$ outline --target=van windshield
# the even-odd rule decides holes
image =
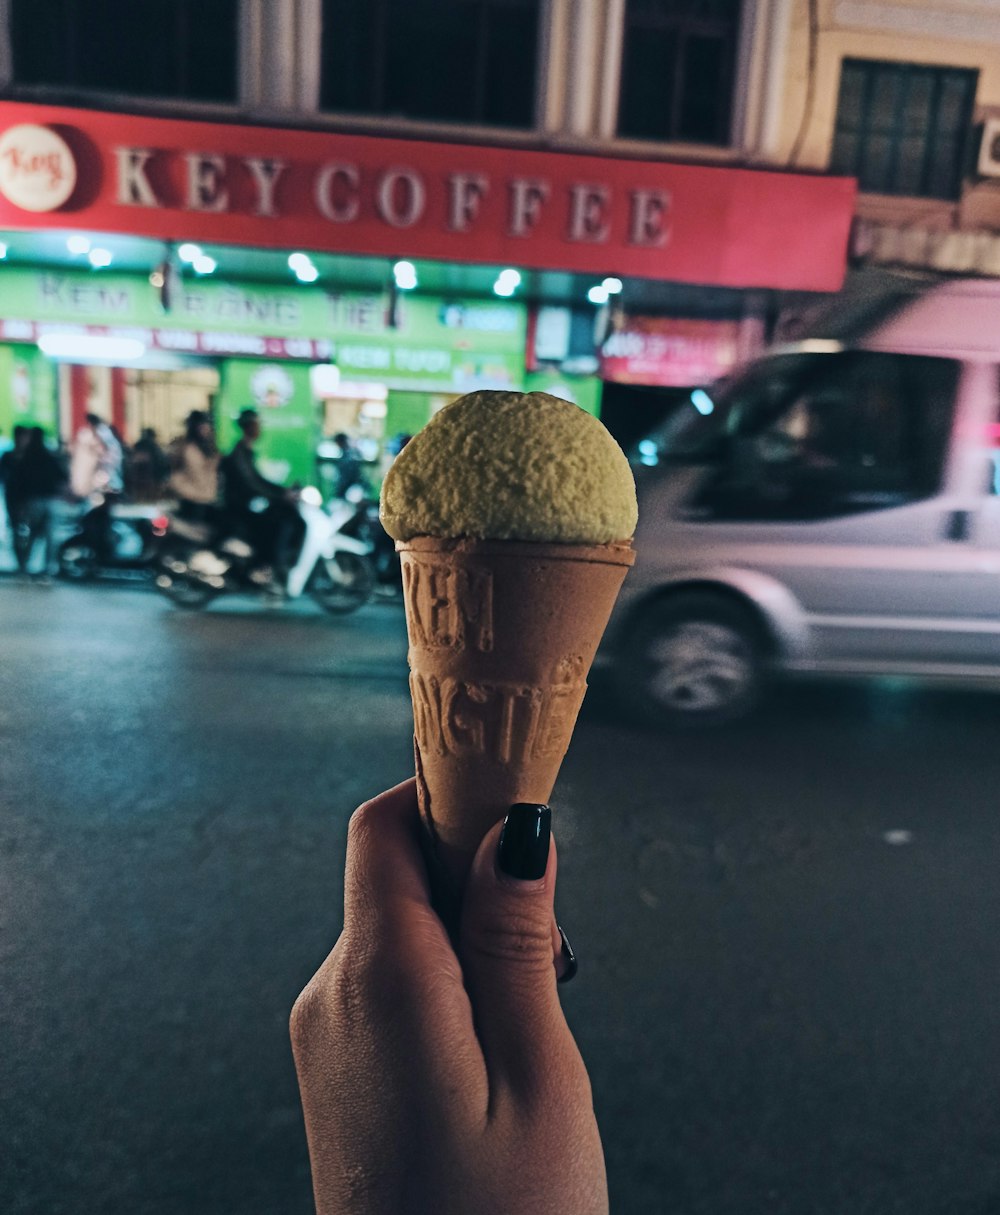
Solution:
[[[775,354],[753,363],[741,374],[708,389],[695,389],[680,413],[639,444],[639,460],[646,465],[681,463],[706,465],[715,469],[703,491],[717,517],[804,518],[830,513],[892,506],[931,495],[940,487],[950,440],[959,363],[949,359],[861,350],[833,350]]]
[[[830,362],[831,354],[790,353],[766,357],[752,364],[736,376],[719,381],[707,388],[695,388],[682,407],[639,444],[639,458],[646,463],[657,463],[664,460],[688,463],[713,463],[725,457],[732,440],[754,432],[765,425]]]

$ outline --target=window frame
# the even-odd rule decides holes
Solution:
[[[379,124],[384,130],[386,123],[400,128],[413,127],[428,130],[479,132],[488,137],[501,133],[521,138],[533,138],[542,132],[549,103],[548,92],[553,71],[545,59],[551,47],[554,0],[537,0],[536,47],[530,116],[527,124],[514,126],[491,122],[483,117],[444,118],[387,112],[385,108],[386,43],[383,35],[380,53],[380,109],[348,110],[325,105],[323,98],[324,63],[323,44],[325,21],[324,0],[306,0],[317,7],[317,28],[315,110],[323,120],[343,122],[362,129],[367,125]],[[477,105],[480,113],[484,104],[488,65],[485,50],[481,44],[477,75]],[[368,0],[368,8],[379,10],[381,30],[384,36],[387,7],[391,0]],[[481,9],[480,23],[484,23],[488,0],[469,0]]]
[[[722,152],[741,142],[740,132],[746,121],[746,100],[743,96],[749,81],[751,51],[749,33],[757,16],[755,0],[734,0],[737,10],[731,26],[727,31],[728,112],[716,139],[708,140],[678,134],[684,83],[684,71],[676,72],[671,103],[670,131],[662,135],[639,135],[621,131],[623,107],[622,101],[630,28],[628,9],[629,0],[612,0],[616,10],[614,40],[616,70],[608,73],[601,105],[601,133],[621,143],[631,143],[643,146],[697,147]],[[680,48],[690,36],[716,32],[719,22],[681,15],[675,18],[665,17],[658,23],[662,28],[677,30],[679,39],[673,66],[684,63]]]
[[[234,95],[232,100],[205,99],[168,93],[137,93],[120,90],[110,86],[67,82],[45,82],[27,83],[18,79],[13,34],[15,0],[0,0],[0,89],[3,95],[47,100],[66,98],[71,104],[78,99],[103,101],[138,111],[147,108],[158,110],[173,110],[179,113],[214,113],[227,116],[240,108],[245,68],[243,30],[247,9],[255,0],[235,0],[235,24],[233,44]],[[193,7],[198,0],[190,0]]]
[[[979,69],[960,65],[917,63],[906,60],[869,59],[856,56],[844,56],[841,60],[828,171],[858,178],[860,192],[893,197],[908,197],[944,202],[960,201],[965,178],[980,74]],[[922,130],[924,141],[920,171],[920,193],[891,187],[900,172],[901,149],[906,137],[905,106],[915,81],[927,79],[931,85],[930,120]],[[949,75],[963,78],[968,91],[951,137],[955,142],[948,192],[932,189],[931,174],[937,161],[935,151],[938,144],[948,138],[939,127],[943,91]],[[898,77],[898,94],[890,130],[886,133],[872,125],[873,95],[880,86],[893,77]],[[871,141],[879,138],[888,138],[888,164],[883,167],[891,188],[876,188],[861,181]],[[861,69],[861,95],[857,125],[848,124],[842,108],[846,68]],[[838,141],[842,136],[858,141],[853,157],[838,162]]]

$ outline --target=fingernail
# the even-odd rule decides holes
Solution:
[[[563,968],[557,980],[560,984],[569,982],[575,977],[578,971],[578,961],[575,953],[561,925],[557,925],[561,943],[561,955],[563,963]]]
[[[551,821],[551,811],[547,805],[522,803],[511,806],[505,819],[499,842],[498,855],[498,869],[506,876],[525,881],[534,881],[543,877],[546,870],[550,843]]]

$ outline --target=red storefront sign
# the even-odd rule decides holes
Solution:
[[[0,137],[20,126],[24,134],[7,140],[8,176],[18,181],[18,191],[4,190],[0,168],[0,227],[77,229],[133,233],[157,238],[517,266],[723,285],[830,291],[840,287],[856,188],[852,179],[723,167],[709,167],[538,151],[141,117],[42,105],[0,102]],[[31,190],[23,172],[45,159],[31,156],[29,144],[44,144],[44,130],[54,131],[72,152],[77,181],[69,199],[50,210],[29,210],[17,204]]]
[[[608,336],[601,353],[601,378],[608,381],[658,386],[685,387],[709,383],[730,371],[740,354],[740,322],[668,317],[631,317],[625,327]]]

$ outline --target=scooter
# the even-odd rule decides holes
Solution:
[[[100,575],[109,574],[147,579],[152,573],[157,561],[159,547],[168,525],[168,520],[159,505],[126,504],[116,503],[110,498],[98,493],[91,497],[89,507],[77,522],[75,530],[58,548],[57,555],[60,576],[73,581],[89,581]]]
[[[343,528],[344,534],[355,538],[369,546],[375,577],[375,594],[378,599],[402,602],[402,578],[401,563],[393,540],[385,531],[380,521],[378,501],[366,495],[357,487],[347,490],[347,504],[353,505],[353,515],[348,519]]]
[[[296,504],[306,531],[296,560],[283,584],[276,587],[261,575],[252,546],[239,537],[214,535],[211,526],[171,516],[154,585],[178,607],[193,610],[202,609],[221,594],[276,591],[291,601],[308,592],[319,605],[332,614],[345,614],[356,610],[370,600],[374,587],[374,575],[367,544],[340,532],[354,509],[338,502],[325,510],[319,490],[308,486],[299,493]]]

